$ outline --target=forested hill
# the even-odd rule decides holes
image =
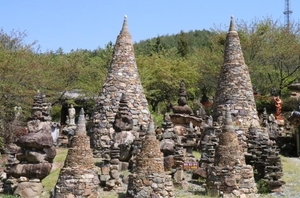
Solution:
[[[150,38],[145,40],[140,41],[134,44],[135,51],[136,55],[144,54],[145,55],[149,55],[153,53],[154,52],[158,52],[161,50],[169,50],[173,48],[180,48],[180,45],[182,45],[186,44],[188,52],[193,52],[193,49],[203,48],[204,47],[208,47],[210,44],[209,40],[209,36],[213,33],[207,30],[202,29],[204,30],[192,30],[188,32],[181,31],[181,32],[177,34],[167,35],[158,36],[154,38]]]
[[[0,29],[0,117],[3,123],[11,123],[14,119],[14,107],[21,105],[24,113],[24,119],[30,115],[34,95],[39,91],[47,94],[47,100],[53,105],[52,112],[54,120],[60,117],[60,106],[63,101],[65,93],[71,90],[79,90],[87,97],[98,95],[110,67],[114,47],[114,43],[110,42],[104,47],[93,50],[79,49],[66,53],[61,49],[44,53],[36,52],[36,43],[24,44],[24,39],[26,35],[21,32],[13,32],[9,34]],[[138,42],[134,44],[137,66],[141,81],[150,107],[153,112],[162,112],[167,101],[177,102],[180,81],[184,80],[186,85],[189,105],[200,100],[204,89],[207,93],[209,99],[213,100],[220,71],[223,61],[227,29],[225,30],[195,30],[187,32],[182,31],[174,35],[163,35]],[[290,94],[287,88],[293,82],[300,82],[300,23],[294,23],[287,29],[271,19],[260,20],[249,23],[241,22],[235,24],[239,35],[244,57],[249,70],[253,86],[259,94],[268,98],[270,91],[275,89],[283,99],[288,98]],[[284,101],[284,105],[293,104]],[[75,107],[77,102],[73,101]]]

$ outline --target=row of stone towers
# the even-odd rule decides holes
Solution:
[[[265,156],[271,154],[277,155],[273,147],[264,148],[271,144],[268,135],[261,130],[253,94],[249,71],[244,59],[238,35],[232,17],[226,41],[224,60],[213,106],[213,121],[222,120],[222,128],[217,135],[219,144],[215,147],[216,151],[213,156],[215,162],[207,165],[207,191],[212,195],[229,194],[253,194],[257,192],[254,180],[254,168],[262,170],[265,179],[269,181],[268,185],[274,185],[274,188],[280,188],[282,184],[280,180],[280,158],[272,156],[273,162],[262,167],[258,167],[264,156],[266,161],[271,160]],[[126,138],[134,135],[137,140],[143,135],[143,146],[140,150],[141,154],[137,154],[135,173],[130,176],[127,197],[148,197],[158,190],[156,186],[163,186],[159,191],[161,196],[173,197],[172,181],[169,177],[163,176],[162,163],[163,157],[158,148],[159,147],[154,135],[154,129],[143,88],[137,70],[132,39],[128,29],[126,16],[121,31],[117,38],[110,68],[97,101],[92,119],[93,125],[91,132],[91,144],[94,156],[109,160],[112,153],[119,158],[120,153],[115,148],[118,143],[116,139],[122,131],[127,131]],[[87,151],[91,155],[89,148],[86,144],[88,140],[84,132],[79,130],[70,150],[64,167],[61,175],[55,192],[62,197],[68,193],[75,194],[66,190],[71,188],[62,184],[69,180],[73,181],[74,173],[68,167],[72,167],[84,172],[82,174],[89,178],[95,178],[94,173],[89,173],[84,167],[92,167],[92,162],[78,160],[79,164],[72,162],[76,155],[83,155],[82,151]],[[271,175],[266,170],[277,165],[276,169],[278,174],[269,178],[265,175]],[[79,194],[92,192],[98,182],[94,179],[92,188],[76,192]],[[251,141],[257,143],[256,149],[249,151],[249,136]],[[245,154],[257,157],[249,159],[251,166],[246,165]],[[270,150],[261,157],[257,154],[261,148]],[[261,136],[256,133],[263,133],[263,141],[257,141]],[[148,131],[144,134],[145,130],[149,125]],[[153,181],[165,181],[159,183]],[[257,144],[262,143],[263,147]],[[242,134],[243,138],[238,137]]]

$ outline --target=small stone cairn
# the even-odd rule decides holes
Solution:
[[[77,197],[82,197],[97,198],[101,196],[98,194],[99,184],[99,180],[97,172],[94,165],[94,161],[92,149],[90,147],[90,138],[86,134],[86,123],[83,108],[81,108],[77,126],[74,137],[72,139],[71,144],[71,148],[69,148],[66,160],[64,166],[61,170],[59,177],[54,190],[54,198]]]
[[[105,186],[105,190],[120,190],[123,186],[122,180],[120,177],[120,172],[118,171],[123,171],[128,170],[129,166],[129,161],[131,160],[133,143],[136,138],[138,132],[132,131],[133,125],[132,116],[128,107],[127,102],[126,96],[123,92],[119,105],[119,110],[116,116],[113,126],[116,132],[112,134],[112,139],[111,146],[109,152],[109,157],[107,154],[101,167],[101,174],[100,178],[101,182],[101,186]]]
[[[246,165],[243,150],[239,143],[237,135],[232,124],[231,114],[229,108],[226,114],[225,121],[222,131],[219,137],[219,143],[216,149],[214,164],[213,166],[209,165],[207,168],[207,173],[206,188],[208,195],[212,196],[235,197],[244,197],[252,195],[254,196],[257,192],[256,183],[255,184],[253,169],[251,165]]]
[[[160,149],[161,151],[164,155],[164,165],[165,171],[169,171],[175,168],[175,161],[176,147],[177,137],[175,134],[172,122],[171,121],[170,116],[167,112],[164,116],[164,121],[162,125],[162,133],[160,134],[159,135],[156,131],[157,139],[161,140],[160,143]],[[182,158],[181,163],[177,163],[180,168],[184,161],[184,155],[182,155]],[[183,149],[181,145],[182,151]]]
[[[56,151],[51,133],[51,127],[50,104],[45,102],[45,95],[39,92],[34,98],[34,103],[32,109],[32,117],[27,124],[28,131],[28,135],[21,136],[17,139],[16,144],[20,149],[11,149],[16,152],[9,152],[14,155],[10,155],[6,169],[8,178],[5,182],[4,189],[6,193],[13,193],[22,197],[37,197],[42,193],[43,187],[41,180],[45,178],[51,171],[53,160],[56,154]]]
[[[199,163],[199,168],[194,172],[193,177],[196,178],[206,178],[207,175],[206,170],[208,165],[213,165],[214,163],[215,151],[217,144],[218,146],[219,138],[219,134],[222,132],[220,126],[216,125],[217,126],[209,126],[205,127],[201,135],[202,136],[200,142],[201,157]]]
[[[202,122],[202,118],[198,116],[194,115],[193,111],[187,104],[186,96],[187,96],[185,83],[183,79],[180,83],[179,93],[178,105],[175,106],[169,103],[169,107],[172,109],[173,113],[169,115],[173,128],[172,132],[173,132],[175,136],[174,141],[175,145],[173,154],[165,158],[166,164],[171,164],[172,160],[174,164],[172,167],[173,175],[176,184],[181,184],[185,180],[184,167],[185,163],[196,162],[196,160],[192,153],[197,144],[197,137],[199,134],[197,133],[196,126],[200,131],[200,127]],[[165,142],[171,140],[165,140],[167,133],[171,134],[169,129],[163,132],[163,140],[161,144],[161,148],[166,144]]]
[[[136,166],[132,174],[129,175],[129,181],[127,191],[127,197],[139,197],[143,198],[154,197],[175,197],[173,184],[172,180],[171,175],[166,175],[164,171],[163,153],[160,151],[159,142],[156,138],[155,134],[154,123],[150,122],[148,130],[143,140],[141,151],[137,156],[136,161]]]
[[[247,162],[253,166],[257,172],[257,179],[264,181],[267,185],[268,189],[272,192],[279,193],[283,192],[283,185],[286,183],[282,179],[283,173],[283,169],[281,161],[279,154],[280,150],[277,145],[275,141],[270,139],[267,132],[261,128],[249,127],[248,145]]]

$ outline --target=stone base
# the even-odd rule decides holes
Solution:
[[[226,195],[224,194],[230,195],[234,194],[238,197],[243,194],[248,195],[253,195],[257,193],[257,189],[253,174],[253,169],[249,164],[244,166],[223,167],[213,166],[208,166],[207,178],[206,183],[206,190],[209,196],[215,196]]]
[[[129,175],[129,180],[126,197],[130,198],[141,197],[162,197],[175,198],[174,189],[173,183],[170,175],[165,175],[161,173],[152,173],[154,174],[146,175],[141,175],[133,174]]]
[[[99,194],[98,196],[99,184],[99,179],[97,174],[96,171],[87,169],[85,170],[76,169],[72,168],[63,168],[60,173],[57,183],[54,190],[54,196],[55,198],[76,197],[80,197],[85,198],[83,197],[96,198],[101,196]]]
[[[40,197],[43,191],[43,187],[42,183],[38,182],[23,182],[19,183],[15,191],[14,190],[14,195],[19,195],[21,197]]]

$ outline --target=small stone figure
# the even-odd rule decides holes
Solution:
[[[276,112],[275,117],[278,121],[278,119],[282,119],[281,115],[282,105],[283,103],[279,96],[277,96],[273,98],[275,102]]]
[[[193,110],[187,105],[186,95],[186,89],[184,81],[182,80],[180,84],[179,95],[178,104],[179,105],[175,106],[170,102],[168,104],[168,108],[171,108],[174,114],[175,113],[192,115],[193,114]]]
[[[209,115],[207,119],[207,124],[210,128],[211,127],[213,126],[213,119],[211,115]]]
[[[71,103],[71,105],[69,109],[68,108],[69,118],[69,125],[76,125],[75,122],[75,116],[76,112],[75,109]]]
[[[14,107],[15,119],[18,119],[20,116],[22,112],[22,108],[20,106],[16,106]]]

